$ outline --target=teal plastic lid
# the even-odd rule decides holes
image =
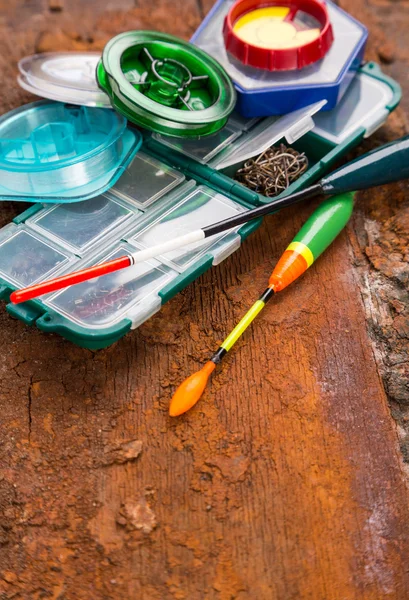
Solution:
[[[186,137],[198,137],[214,133],[224,126],[235,105],[236,95],[232,82],[222,67],[208,54],[187,42],[170,35],[145,31],[131,31],[116,36],[105,46],[101,60],[97,68],[97,78],[99,86],[109,95],[114,108],[134,123],[150,130],[171,136]]]
[[[141,134],[128,128],[125,118],[111,110],[70,105],[49,101],[41,101],[23,106],[0,117],[0,199],[27,200],[37,202],[75,202],[93,197],[106,190],[115,183],[139,148],[142,142]]]
[[[91,52],[55,52],[51,53],[43,53],[25,57],[18,62],[19,73],[17,80],[22,88],[38,96],[66,103],[103,108],[111,108],[110,98],[97,86],[95,73],[97,65],[101,57],[101,53]]]

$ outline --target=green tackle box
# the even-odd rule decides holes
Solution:
[[[309,161],[309,170],[286,190],[285,195],[314,183],[351,149],[381,126],[400,101],[401,93],[399,84],[384,75],[375,63],[362,66],[340,103],[332,111],[320,112],[320,103],[283,116],[246,120],[234,113],[225,128],[216,134],[200,140],[189,140],[146,134],[141,150],[113,188],[101,196],[76,204],[34,205],[0,230],[0,297],[7,302],[7,311],[15,317],[44,331],[56,333],[82,347],[100,349],[115,342],[131,329],[135,329],[160,309],[162,305],[213,265],[217,265],[235,251],[246,237],[260,225],[260,219],[196,244],[117,272],[85,282],[20,305],[10,304],[9,297],[13,290],[133,252],[210,224],[271,200],[247,189],[232,178],[247,159],[280,142],[284,142],[305,153]]]

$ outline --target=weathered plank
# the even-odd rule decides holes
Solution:
[[[12,320],[1,308],[0,455],[0,598],[180,600],[370,600],[407,598],[408,524],[408,497],[395,425],[389,410],[366,320],[370,296],[364,284],[390,248],[384,235],[402,225],[397,212],[406,205],[404,185],[360,195],[357,216],[350,227],[299,283],[285,292],[266,309],[217,374],[202,402],[182,419],[169,420],[166,409],[174,386],[203,362],[262,289],[275,260],[311,211],[308,205],[268,218],[262,228],[223,264],[202,276],[151,320],[111,348],[93,354]],[[35,49],[100,47],[109,36],[128,27],[166,28],[187,38],[200,20],[200,4],[192,1],[176,7],[175,3],[156,2],[109,6],[99,3],[68,2],[62,12],[49,12],[43,3],[5,3],[0,45],[3,79],[0,100],[3,111],[31,98],[14,84],[15,67],[7,62]],[[382,8],[344,2],[348,9],[371,25]],[[403,114],[398,114],[373,142],[392,137],[403,129]],[[1,225],[22,209],[16,203],[1,204]],[[367,239],[368,223],[383,222],[378,238]],[[396,75],[406,67],[406,57],[393,66]],[[368,51],[374,57],[379,29],[374,29],[376,36]]]

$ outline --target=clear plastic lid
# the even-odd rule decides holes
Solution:
[[[183,174],[169,167],[162,162],[149,156],[143,152],[139,152],[135,157],[116,184],[109,192],[117,196],[125,199],[141,209],[145,209],[180,184],[185,178]]]
[[[126,206],[114,198],[106,195],[101,195],[86,201],[72,204],[60,204],[41,211],[26,221],[27,226],[66,245],[75,252],[80,254],[111,234],[119,226],[134,217],[142,216],[141,212]]]
[[[126,235],[126,239],[136,243],[145,248],[166,241],[232,216],[247,210],[243,206],[237,203],[205,186],[199,186],[188,194],[184,194],[170,206],[168,205],[160,214],[157,210],[154,215],[145,217],[135,229]],[[218,244],[222,238],[226,238],[230,235],[227,243],[231,243],[233,239],[230,231],[167,253],[160,259],[165,261],[176,270],[183,271]]]
[[[241,135],[241,131],[233,124],[229,124],[215,134],[197,139],[191,139],[177,138],[156,134],[153,137],[170,147],[203,163],[208,162]]]
[[[74,256],[37,235],[26,230],[24,226],[16,226],[9,229],[9,236],[0,241],[0,277],[17,287],[24,287],[49,278],[64,266],[75,260]]]
[[[113,111],[69,105],[48,101],[41,101],[23,106],[0,117],[0,198],[49,202],[78,201],[95,196],[113,185],[127,163],[138,150],[142,142],[142,137],[139,132],[128,129],[126,120]]]
[[[290,145],[304,135],[314,127],[313,117],[326,103],[326,99],[308,106],[291,112],[283,116],[277,116],[260,119],[249,119],[239,118],[235,115],[224,128],[214,135],[196,140],[177,139],[154,134],[155,138],[170,147],[203,163],[208,163],[218,170],[246,160],[261,153],[279,140],[285,137]]]
[[[280,88],[297,88],[322,84],[329,84],[337,82],[345,66],[353,55],[356,49],[367,36],[366,28],[330,1],[325,3],[327,7],[334,34],[334,41],[329,51],[322,60],[310,66],[297,71],[270,72],[243,65],[227,53],[223,37],[223,24],[225,17],[236,0],[227,0],[220,3],[209,21],[194,36],[193,43],[215,57],[226,70],[235,83],[246,91]]]
[[[138,312],[152,314],[158,304],[157,293],[179,274],[168,267],[159,263],[155,260],[150,260],[119,271],[72,286],[48,298],[45,303],[53,309],[71,321],[83,327],[104,328],[113,325],[124,318],[128,318],[131,311],[133,322],[138,319]],[[135,248],[125,243],[121,242],[91,259],[80,264],[82,268],[110,260],[135,252]]]
[[[304,135],[314,127],[314,122],[312,118],[326,103],[326,99],[309,106],[291,112],[286,115],[277,117],[268,117],[262,120],[248,132],[237,140],[237,142],[230,145],[225,151],[221,153],[211,162],[211,166],[219,170],[245,161],[252,157],[260,154],[284,137],[290,145]]]
[[[314,132],[337,145],[355,133],[361,127],[366,130],[365,137],[371,135],[385,120],[389,113],[386,107],[392,101],[394,94],[390,86],[360,71],[356,76],[336,108],[319,114],[314,119],[315,123]]]
[[[236,104],[236,94],[231,80],[217,61],[193,45],[171,35],[158,32],[137,30],[122,33],[114,37],[105,45],[97,71],[97,83],[108,93],[115,108],[132,122],[146,129],[171,136],[196,138],[202,135],[209,135],[221,129],[226,123]]]
[[[57,52],[39,54],[28,56],[19,61],[20,76],[17,81],[23,88],[32,93],[48,99],[74,104],[104,108],[111,108],[110,100],[107,94],[99,89],[96,79],[96,67],[101,57],[100,53],[84,52]]]

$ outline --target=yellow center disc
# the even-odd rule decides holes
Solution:
[[[295,48],[308,43],[318,38],[320,34],[320,30],[316,28],[300,31],[290,22],[284,21],[285,17],[290,13],[289,9],[285,7],[267,7],[252,11],[244,15],[238,19],[233,28],[234,33],[243,41],[254,46],[269,49],[282,49]]]

